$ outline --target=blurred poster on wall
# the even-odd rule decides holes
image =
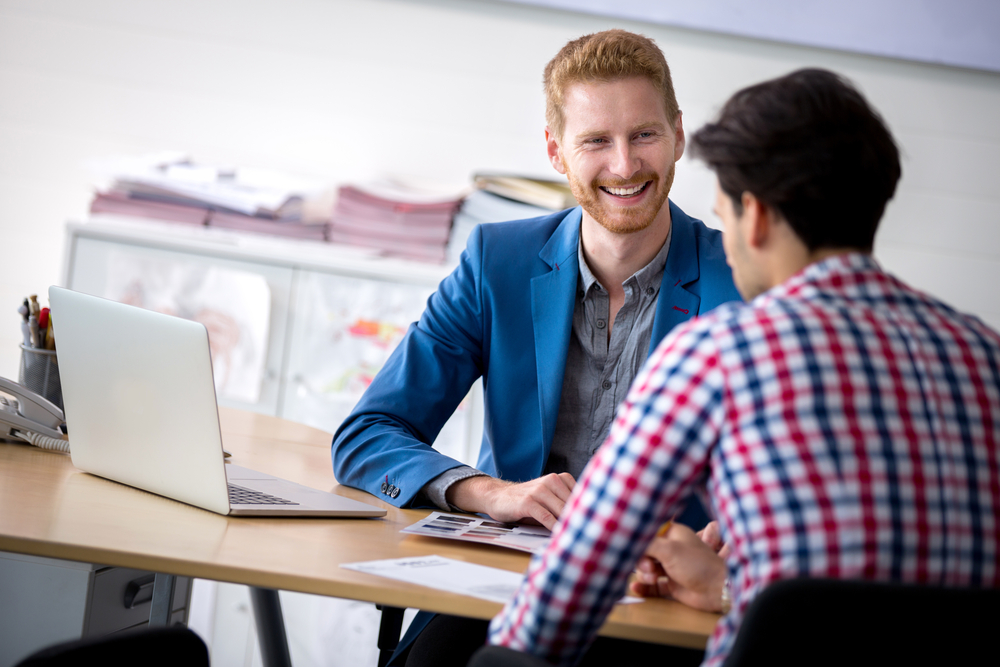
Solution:
[[[402,339],[408,327],[420,317],[433,287],[372,279],[303,272],[297,290],[295,325],[290,352],[290,387],[283,405],[283,416],[332,432],[339,427]],[[465,460],[469,438],[468,427],[469,399],[466,398],[442,430],[434,444],[442,452],[459,460]]]
[[[217,396],[255,404],[259,400],[265,370],[271,303],[270,289],[264,277],[255,273],[197,263],[180,262],[112,252],[108,260],[104,297],[120,302],[202,323],[208,330]]]

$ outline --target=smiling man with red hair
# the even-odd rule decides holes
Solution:
[[[532,520],[553,527],[580,473],[609,431],[614,412],[648,354],[674,326],[739,296],[726,263],[720,233],[687,215],[668,200],[676,162],[684,153],[685,135],[666,60],[652,40],[620,29],[580,37],[566,45],[546,68],[547,123],[545,138],[550,163],[568,179],[580,206],[536,219],[481,226],[472,234],[456,271],[445,280],[335,437],[333,453],[336,478],[403,507],[435,507],[486,514],[500,521]],[[400,665],[415,635],[420,634],[406,658],[408,665],[461,665],[486,636],[486,622],[423,614],[414,621],[393,662]],[[476,467],[465,466],[431,448],[439,431],[479,376],[483,378],[485,409],[484,437]],[[691,513],[681,519],[699,528],[707,521],[697,502],[690,502]]]

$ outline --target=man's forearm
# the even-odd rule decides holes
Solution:
[[[419,502],[433,505],[445,511],[459,510],[464,511],[470,511],[458,505],[448,502],[447,497],[448,492],[456,483],[475,476],[487,476],[482,472],[469,466],[461,466],[446,471],[436,477],[425,485],[418,496]]]
[[[488,514],[492,505],[489,501],[489,497],[503,486],[507,486],[511,484],[484,474],[477,476],[470,476],[456,481],[449,486],[445,493],[445,498],[448,505],[459,508],[464,511],[472,513],[483,513]]]

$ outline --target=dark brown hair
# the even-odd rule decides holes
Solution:
[[[717,175],[721,189],[735,202],[737,213],[742,213],[741,196],[746,191],[777,210],[811,251],[820,248],[854,248],[871,251],[877,226],[901,176],[898,148],[883,120],[851,83],[829,70],[805,69],[737,91],[725,104],[717,120],[696,131],[689,145],[693,156],[704,160]]]

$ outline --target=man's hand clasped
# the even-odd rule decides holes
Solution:
[[[727,575],[725,560],[730,548],[722,542],[717,522],[712,522],[697,534],[685,525],[673,524],[665,535],[654,539],[637,565],[635,579],[630,587],[633,594],[645,597],[670,597],[692,607],[707,611],[718,612],[723,610],[723,592]]]

